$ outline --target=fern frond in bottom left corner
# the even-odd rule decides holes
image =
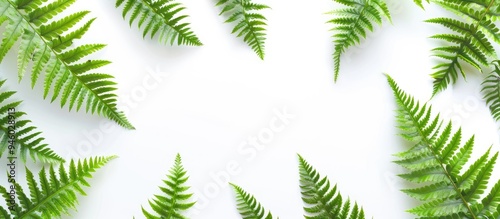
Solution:
[[[34,175],[30,170],[26,168],[26,176],[29,192],[29,196],[14,178],[9,178],[10,185],[6,187],[0,186],[0,192],[6,201],[7,209],[0,206],[0,219],[45,219],[60,218],[62,214],[69,215],[69,210],[76,210],[77,200],[77,194],[86,195],[82,187],[90,187],[89,183],[85,180],[92,177],[91,174],[111,160],[116,158],[114,155],[109,157],[98,157],[75,161],[71,159],[69,169],[65,169],[63,165],[59,166],[58,170],[52,165],[46,169],[44,168],[38,173],[39,181],[36,181]]]

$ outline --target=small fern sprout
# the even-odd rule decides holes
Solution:
[[[328,12],[335,17],[327,22],[335,26],[331,30],[333,33],[334,51],[333,55],[334,65],[334,80],[337,81],[340,70],[341,57],[344,52],[351,47],[361,43],[362,39],[366,38],[368,32],[374,31],[374,22],[381,26],[383,17],[384,17],[391,21],[391,16],[388,8],[386,4],[383,0],[333,0],[345,7]]]
[[[264,59],[265,54],[266,26],[266,18],[259,11],[270,8],[267,5],[254,3],[250,0],[219,0],[216,6],[220,6],[223,8],[219,15],[227,15],[228,19],[224,22],[229,23],[235,23],[232,33],[237,35],[237,37],[243,37],[243,41],[249,45],[254,51],[258,55],[260,59]]]
[[[476,160],[472,162],[471,157],[474,146],[474,136],[462,143],[462,130],[453,131],[451,122],[445,123],[437,116],[433,116],[430,105],[420,103],[411,96],[403,91],[389,75],[388,82],[394,93],[398,108],[396,117],[402,132],[401,136],[415,145],[411,148],[396,155],[398,159],[395,163],[407,169],[409,171],[399,176],[406,180],[415,183],[418,187],[403,190],[406,194],[423,203],[409,210],[409,212],[421,218],[466,218],[470,219],[491,218],[498,218],[500,214],[500,180],[491,182],[492,173],[498,158],[498,153],[492,153],[491,148]],[[488,192],[486,191],[490,183],[495,183]]]
[[[191,208],[196,203],[189,201],[193,194],[188,192],[190,187],[186,185],[188,178],[187,174],[182,165],[181,156],[177,153],[174,166],[170,170],[166,180],[163,181],[165,185],[160,188],[162,194],[155,195],[154,199],[149,201],[149,204],[154,212],[150,212],[142,208],[142,211],[145,217],[149,219],[161,219],[165,218],[178,219],[182,219],[187,218],[182,214]]]
[[[186,9],[182,4],[172,0],[116,0],[116,7],[124,6],[122,15],[125,20],[128,16],[129,25],[132,25],[136,20],[138,28],[142,29],[143,37],[145,37],[149,34],[152,39],[155,35],[159,35],[160,42],[172,45],[175,43],[182,45],[201,46],[202,43],[190,28],[188,23],[184,21],[188,16],[181,13]]]
[[[67,169],[61,164],[58,169],[52,165],[48,168],[43,168],[38,174],[39,181],[35,180],[35,175],[26,167],[27,190],[22,188],[18,182],[12,181],[13,185],[6,187],[0,186],[0,193],[4,198],[8,207],[6,209],[0,205],[0,218],[5,219],[46,219],[61,218],[62,215],[69,215],[69,210],[75,210],[78,203],[77,198],[78,195],[86,195],[84,188],[90,186],[86,179],[92,178],[92,174],[97,170],[116,157],[110,156],[108,157],[97,157],[80,160],[71,160]],[[18,200],[12,201],[10,193],[14,188]],[[29,190],[29,196],[25,191]]]

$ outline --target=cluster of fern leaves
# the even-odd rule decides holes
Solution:
[[[353,207],[349,199],[344,200],[338,191],[336,186],[332,187],[330,182],[327,177],[321,177],[320,175],[302,156],[298,155],[299,161],[300,185],[301,193],[304,204],[305,218],[354,219],[363,219],[365,218],[363,209],[359,207],[355,202]],[[234,184],[231,184],[236,194],[237,206],[239,212],[244,219],[258,218],[259,219],[272,219],[273,217],[271,213],[266,211],[253,195],[249,194],[240,187]]]
[[[498,179],[492,188],[486,193],[499,152],[493,154],[489,148],[480,158],[471,162],[470,158],[474,147],[474,136],[463,143],[461,129],[453,131],[451,122],[445,123],[437,116],[432,115],[431,107],[426,104],[422,104],[399,88],[395,81],[388,76],[388,81],[393,91],[398,106],[397,115],[397,120],[402,131],[401,135],[406,139],[415,144],[410,149],[397,155],[398,159],[396,163],[407,169],[410,172],[399,175],[404,179],[417,184],[421,187],[403,190],[406,194],[422,202],[422,204],[408,211],[422,218],[469,218],[473,219],[484,218],[498,218],[500,214],[500,183]]]

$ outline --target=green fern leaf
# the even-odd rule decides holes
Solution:
[[[87,11],[77,12],[53,21],[49,21],[56,17],[62,17],[61,13],[76,0],[30,0],[22,1],[0,0],[0,25],[6,24],[5,29],[1,36],[0,53],[0,63],[11,48],[19,41],[20,45],[18,51],[18,75],[20,81],[24,76],[32,62],[31,77],[32,88],[36,84],[40,76],[44,73],[43,95],[45,99],[52,92],[51,102],[59,98],[61,107],[69,105],[69,110],[75,109],[79,111],[85,101],[86,104],[86,112],[95,113],[106,117],[129,129],[133,129],[133,127],[122,112],[119,112],[116,106],[115,84],[112,80],[113,76],[106,74],[88,72],[111,63],[107,61],[95,60],[84,60],[85,57],[103,48],[103,44],[82,45],[69,50],[74,40],[81,38],[87,31],[94,19],[88,21],[78,28],[78,25],[88,13]]]
[[[414,0],[415,4],[416,4],[423,9],[424,9],[423,2],[423,0]],[[427,3],[429,3],[429,0],[426,0]]]
[[[432,115],[431,106],[420,103],[401,89],[391,77],[387,76],[389,84],[393,90],[398,107],[397,114],[397,121],[404,137],[415,144],[411,149],[397,155],[399,159],[396,163],[406,168],[409,172],[399,175],[404,179],[422,185],[418,188],[403,190],[410,196],[424,203],[408,211],[422,218],[473,218],[473,219],[498,217],[500,202],[500,179],[492,189],[487,194],[485,191],[492,175],[493,169],[498,157],[498,152],[491,156],[489,150],[473,163],[469,165],[474,143],[474,136],[461,145],[461,133],[460,129],[453,134],[451,121],[443,128],[443,121],[437,116]]]
[[[482,84],[482,92],[484,93],[484,97],[492,115],[495,120],[500,120],[500,60],[497,60],[493,62],[494,66],[494,70],[486,77]]]
[[[266,23],[266,18],[262,14],[258,13],[261,10],[270,8],[267,5],[252,3],[251,0],[219,0],[216,6],[220,6],[223,7],[219,15],[227,15],[230,17],[224,22],[229,23],[235,23],[232,33],[237,35],[237,37],[243,37],[244,42],[248,44],[261,59],[264,59],[265,53],[265,45],[266,35],[265,31]]]
[[[177,154],[174,165],[167,176],[168,180],[164,180],[166,187],[160,187],[160,190],[165,194],[159,195],[155,195],[155,198],[151,201],[149,203],[154,212],[149,212],[142,208],[143,214],[149,219],[160,219],[165,218],[178,219],[182,219],[187,218],[182,215],[182,212],[188,210],[196,203],[187,201],[192,197],[193,194],[186,191],[190,188],[186,184],[188,178],[187,173],[184,169],[182,165],[181,158],[179,154]]]
[[[236,193],[237,207],[238,210],[243,219],[273,219],[271,212],[267,212],[262,206],[256,199],[254,196],[248,193],[240,187],[234,184],[230,184],[235,192]]]
[[[344,8],[331,11],[329,13],[334,15],[335,17],[327,22],[335,26],[330,30],[334,32],[333,36],[335,47],[333,55],[334,63],[334,80],[336,81],[338,77],[340,69],[340,60],[343,53],[350,47],[360,44],[362,39],[366,38],[367,32],[374,30],[374,23],[381,25],[382,21],[382,17],[386,17],[389,21],[391,18],[389,11],[385,2],[381,0],[333,0],[345,6]]]
[[[9,99],[16,93],[11,91],[0,92],[0,157],[2,157],[5,153],[7,157],[20,157],[23,161],[27,160],[28,154],[32,160],[40,160],[41,162],[50,163],[64,162],[64,159],[49,148],[47,144],[43,143],[44,138],[41,136],[41,132],[37,131],[37,128],[31,125],[31,121],[23,119],[27,114],[17,109],[16,108],[20,105],[21,101],[15,102]],[[0,83],[0,89],[6,81],[2,80]],[[9,146],[14,146],[14,148],[9,148]]]
[[[464,17],[464,21],[445,17],[430,19],[425,22],[442,25],[455,33],[449,34],[435,34],[431,38],[437,39],[446,43],[446,45],[439,47],[433,49],[434,55],[442,61],[435,66],[434,71],[431,75],[434,79],[434,84],[433,95],[447,88],[450,84],[454,84],[458,78],[459,72],[465,79],[466,75],[462,62],[467,63],[482,73],[482,68],[488,65],[492,58],[496,58],[496,52],[490,41],[490,39],[500,44],[500,32],[495,23],[493,18],[490,14],[492,8],[499,5],[495,0],[481,1],[455,1],[457,0],[448,1],[436,0],[435,2],[444,8]]]
[[[61,164],[57,171],[54,165],[47,169],[43,169],[38,173],[39,181],[37,182],[34,175],[30,170],[26,168],[26,177],[30,195],[26,194],[20,184],[16,182],[13,183],[14,189],[18,199],[13,204],[9,193],[12,189],[6,187],[0,186],[0,191],[6,202],[8,210],[4,209],[4,207],[0,207],[0,218],[11,219],[30,219],[37,218],[44,219],[59,218],[64,214],[69,215],[69,210],[75,210],[77,203],[77,194],[86,195],[83,188],[90,186],[86,179],[93,177],[91,174],[111,160],[116,157],[113,156],[109,157],[98,157],[76,161],[71,160],[69,168],[65,169]]]
[[[143,37],[149,34],[151,38],[158,34],[159,36],[160,42],[173,44],[174,44],[176,40],[178,45],[189,45],[200,46],[203,44],[189,27],[189,23],[181,22],[189,16],[185,15],[180,15],[178,14],[186,9],[181,4],[171,0],[116,0],[116,6],[117,8],[123,5],[123,16],[124,20],[129,14],[129,25],[131,25],[137,20],[137,25],[143,32]]]
[[[351,206],[350,200],[344,201],[342,197],[337,190],[337,186],[332,187],[327,177],[321,177],[319,173],[302,157],[298,154],[299,160],[300,184],[302,199],[306,205],[303,210],[306,212],[305,218],[319,218],[342,219],[363,219],[365,218],[363,209],[361,208],[355,203]]]

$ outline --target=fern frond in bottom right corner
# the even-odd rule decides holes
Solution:
[[[432,115],[431,105],[420,103],[413,97],[403,91],[391,77],[387,76],[389,84],[393,91],[398,107],[396,116],[398,125],[402,132],[401,136],[415,145],[409,149],[396,155],[399,159],[395,162],[409,171],[399,176],[420,186],[416,188],[402,190],[407,194],[423,203],[409,210],[413,214],[423,218],[469,218],[473,219],[486,218],[498,218],[500,214],[500,180],[486,192],[499,153],[492,154],[491,149],[487,150],[481,157],[474,161],[470,160],[474,145],[474,136],[462,143],[461,128],[454,132],[451,122],[445,123],[437,116]]]

